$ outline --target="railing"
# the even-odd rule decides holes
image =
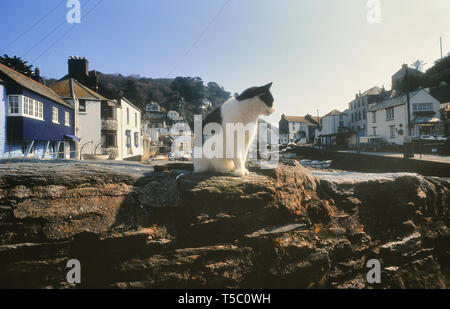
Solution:
[[[113,131],[117,131],[118,129],[118,121],[114,119],[102,119],[101,122],[102,126],[102,130]]]

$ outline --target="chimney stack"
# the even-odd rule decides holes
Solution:
[[[94,70],[90,75],[89,70],[89,63],[86,57],[72,56],[68,59],[68,78],[72,78],[76,80],[85,86],[95,91],[98,91],[98,79],[97,72]]]
[[[71,57],[68,61],[68,72],[69,78],[73,78],[79,81],[80,83],[84,79],[88,77],[88,63],[87,59],[82,59],[79,57],[74,56],[76,57]]]
[[[38,82],[44,84],[44,80],[40,75],[40,69],[36,67],[34,71],[34,76],[31,78]]]

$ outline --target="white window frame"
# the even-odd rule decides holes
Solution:
[[[20,97],[19,95],[9,95],[8,98],[8,115],[20,115],[21,110]],[[18,101],[12,102],[11,103],[11,99],[14,98]],[[14,103],[14,106],[11,105]]]
[[[395,125],[391,125],[390,127],[389,125],[390,133],[390,138],[394,138],[397,136],[395,136],[396,134]]]
[[[39,106],[39,111],[38,118],[42,120],[44,120],[43,104],[43,102],[38,102]]]
[[[433,111],[433,103],[414,103],[413,106],[413,110],[414,112],[427,111]]]
[[[35,113],[35,103],[33,99],[29,98],[28,97],[29,111],[28,116],[33,117],[35,116],[34,111]]]
[[[58,115],[59,113],[59,109],[56,107],[52,107],[52,122],[56,124],[59,124],[59,119]]]
[[[23,97],[23,107],[22,111],[23,115],[29,115],[29,100],[31,100],[27,97]]]
[[[394,120],[395,117],[394,108],[387,108],[386,111],[386,121],[390,121]]]
[[[70,126],[70,113],[67,111],[65,111],[65,126],[71,127]]]

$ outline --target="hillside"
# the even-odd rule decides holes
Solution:
[[[153,79],[134,75],[130,76],[124,76],[120,74],[104,74],[99,72],[99,93],[108,98],[116,98],[121,95],[125,96],[144,111],[146,103],[153,101],[158,103],[167,110],[175,110],[186,117],[187,120],[192,126],[194,114],[206,114],[223,103],[230,97],[230,93],[225,90],[215,82],[210,82],[205,85],[202,79],[198,77],[178,77],[174,79]],[[210,106],[204,103],[210,101]]]

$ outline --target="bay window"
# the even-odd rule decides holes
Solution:
[[[17,114],[19,114],[19,96],[9,96],[8,99],[8,111],[10,115]]]

